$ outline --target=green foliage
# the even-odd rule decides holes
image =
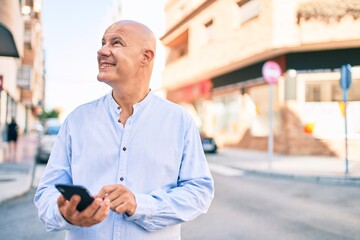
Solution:
[[[58,118],[60,113],[61,112],[57,109],[54,109],[47,111],[44,109],[43,109],[42,113],[38,115],[38,118],[41,120],[45,120],[51,118]]]

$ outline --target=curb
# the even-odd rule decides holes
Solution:
[[[33,172],[34,167],[30,165],[29,172],[26,174],[20,174],[18,173],[9,175],[8,179],[9,178],[15,178],[14,181],[10,181],[9,183],[4,183],[3,189],[2,192],[4,193],[0,193],[0,204],[4,203],[5,202],[22,196],[29,192],[32,186]]]
[[[2,171],[6,174],[1,175],[0,182],[0,204],[13,199],[23,196],[31,190],[33,182],[36,165],[35,160],[33,160],[28,164],[10,165],[6,166],[4,163]]]
[[[292,174],[284,173],[275,171],[267,170],[257,170],[238,167],[226,165],[229,167],[244,171],[247,174],[269,177],[288,179],[299,180],[308,182],[329,183],[358,185],[360,185],[360,177],[342,176],[316,176],[312,175]]]

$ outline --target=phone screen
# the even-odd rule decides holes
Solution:
[[[55,186],[58,190],[65,198],[65,199],[70,200],[73,195],[79,195],[81,198],[81,200],[77,206],[77,210],[80,212],[82,211],[94,201],[94,199],[88,190],[84,187],[79,185],[63,184],[55,184]]]

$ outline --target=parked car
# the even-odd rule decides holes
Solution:
[[[203,149],[205,153],[216,153],[217,151],[217,146],[215,141],[212,137],[208,137],[202,134],[201,135],[201,140]]]
[[[42,131],[43,133],[44,128],[41,122],[37,121],[33,124],[33,125],[31,130],[35,132],[39,135],[41,135]]]
[[[45,124],[42,134],[40,136],[40,140],[36,156],[36,161],[42,163],[47,163],[48,159],[49,159],[52,148],[55,142],[56,138],[61,126],[61,122],[59,120],[55,119],[49,119]]]

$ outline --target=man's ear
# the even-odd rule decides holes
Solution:
[[[142,61],[142,65],[144,66],[148,64],[152,61],[154,57],[154,53],[153,51],[149,49],[145,49],[143,52],[142,57],[143,58]]]

